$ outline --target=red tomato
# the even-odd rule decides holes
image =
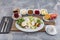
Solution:
[[[50,16],[51,18],[49,19],[56,19],[57,15],[55,12],[54,14],[50,14]]]

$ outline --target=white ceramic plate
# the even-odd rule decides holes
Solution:
[[[41,30],[44,26],[44,22],[43,21],[42,19],[41,22],[43,22],[41,25],[40,23],[40,26],[35,29],[25,29],[21,27],[16,23],[15,24],[16,28],[22,31],[27,32],[35,32]]]

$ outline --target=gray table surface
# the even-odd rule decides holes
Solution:
[[[31,33],[17,32],[11,32],[8,34],[0,34],[0,40],[60,40],[60,0],[0,0],[0,22],[3,16],[12,16],[12,10],[15,8],[19,8],[23,9],[21,8],[30,9],[28,8],[33,9],[40,9],[44,8],[48,10],[49,13],[54,12],[58,13],[58,16],[56,20],[56,27],[58,34],[54,36],[49,35],[44,32],[41,32]]]

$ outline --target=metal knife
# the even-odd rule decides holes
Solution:
[[[4,29],[4,32],[6,32],[9,21],[7,18],[7,22],[6,25]]]

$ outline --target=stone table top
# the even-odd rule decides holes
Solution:
[[[60,40],[60,0],[0,0],[0,22],[3,16],[12,16],[12,10],[15,8],[19,8],[23,9],[21,8],[30,9],[40,9],[44,8],[48,10],[49,13],[54,12],[58,13],[58,16],[56,20],[56,27],[58,34],[54,36],[49,35],[45,32],[38,32],[32,33],[18,32],[11,32],[8,34],[0,34],[0,40]]]

